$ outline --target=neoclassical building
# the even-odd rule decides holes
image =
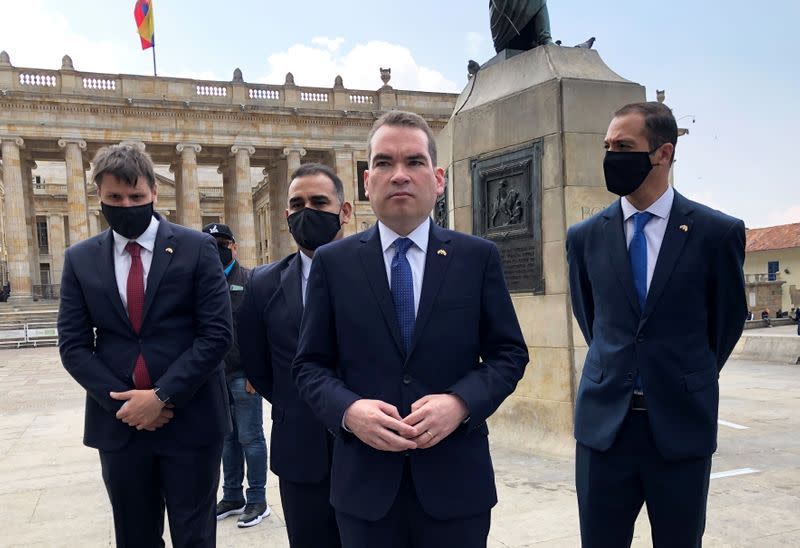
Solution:
[[[397,90],[389,85],[390,71],[381,69],[382,86],[375,91],[347,89],[339,76],[331,88],[297,86],[290,72],[283,86],[245,83],[240,70],[235,70],[231,81],[202,81],[178,78],[89,73],[75,70],[69,56],[63,57],[61,70],[13,67],[7,52],[0,52],[0,135],[2,166],[0,189],[0,282],[10,281],[13,301],[56,296],[66,247],[107,228],[90,178],[91,160],[100,147],[126,141],[144,149],[156,164],[159,184],[156,210],[170,220],[197,229],[209,221],[229,224],[237,236],[240,258],[245,265],[261,264],[289,254],[294,248],[283,216],[290,174],[303,162],[321,162],[333,167],[345,183],[346,198],[354,203],[354,217],[346,231],[353,234],[375,222],[359,180],[366,166],[366,136],[374,120],[387,110],[406,109],[422,115],[436,132],[444,126],[451,115],[457,95],[452,94]]]

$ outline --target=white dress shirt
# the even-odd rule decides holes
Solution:
[[[645,211],[653,214],[651,220],[645,225],[644,230],[647,246],[647,290],[649,291],[650,286],[672,207],[674,198],[674,189],[670,185],[665,192],[652,204]],[[622,197],[621,202],[627,246],[629,247],[634,235],[635,227],[633,215],[639,212],[629,201],[627,197]]]
[[[430,227],[430,217],[422,223],[407,236],[413,243],[406,253],[412,272],[414,298],[415,316],[418,310],[425,267]],[[388,283],[391,290],[391,264],[396,251],[394,241],[402,237],[379,221],[378,226]]]
[[[306,296],[308,280],[309,275],[312,263],[312,257],[308,257],[306,254],[301,251],[298,251],[301,261],[301,282],[302,302],[304,307],[306,303]]]
[[[142,247],[140,254],[143,267],[144,281],[144,285],[145,291],[147,286],[147,279],[152,262],[153,253],[158,227],[160,222],[154,215],[146,231],[134,240],[130,240],[112,230],[114,242],[114,262],[115,276],[121,300],[127,313],[127,281],[131,263],[131,258],[125,248],[130,241],[135,241]]]

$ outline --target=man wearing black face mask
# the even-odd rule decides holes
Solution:
[[[225,436],[222,459],[223,469],[223,495],[217,506],[217,520],[235,515],[239,516],[236,524],[241,528],[258,525],[271,511],[266,501],[266,490],[267,448],[263,432],[262,400],[245,376],[242,366],[239,346],[235,340],[225,359],[225,371],[234,430]],[[219,223],[210,223],[203,227],[202,231],[213,236],[217,243],[220,263],[227,279],[233,316],[234,336],[239,332],[239,312],[250,280],[251,270],[239,265],[237,253],[238,249],[234,235],[229,226]],[[248,489],[244,497],[242,490],[246,467]]]
[[[298,253],[255,269],[239,315],[239,342],[244,370],[251,383],[272,405],[272,420],[270,469],[279,477],[281,498],[291,548],[339,548],[340,542],[334,512],[329,503],[330,487],[329,477],[332,451],[331,435],[300,398],[291,376],[290,367],[296,351],[300,323],[305,303],[306,284],[316,248],[343,237],[342,225],[350,221],[352,205],[345,201],[342,182],[330,168],[321,164],[303,164],[293,175],[288,194],[286,215],[290,231],[299,248]]]
[[[704,530],[711,457],[716,448],[720,372],[741,334],[747,311],[743,273],[745,234],[743,222],[685,198],[668,185],[677,137],[677,125],[671,111],[661,103],[635,103],[617,111],[606,133],[604,171],[608,190],[622,197],[604,211],[568,229],[567,253],[573,311],[589,348],[578,389],[575,412],[576,482],[583,547],[629,547],[638,511],[646,502],[654,547],[700,547]]]
[[[223,437],[231,429],[222,362],[232,340],[230,299],[213,237],[173,224],[153,211],[158,193],[151,159],[135,147],[120,145],[101,149],[94,160],[94,179],[104,215],[111,229],[69,247],[65,254],[58,322],[60,352],[63,366],[87,392],[84,443],[99,450],[103,478],[112,505],[116,539],[118,546],[163,546],[164,507],[168,508],[172,542],[176,546],[215,546],[216,536],[215,506]]]

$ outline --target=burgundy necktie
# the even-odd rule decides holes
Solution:
[[[133,328],[137,334],[140,332],[144,305],[144,272],[140,254],[141,246],[136,242],[129,242],[125,247],[131,258],[131,264],[128,275],[126,292],[128,315]],[[134,385],[136,389],[148,389],[152,387],[150,377],[141,351],[137,357],[133,372]]]

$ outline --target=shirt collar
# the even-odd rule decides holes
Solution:
[[[312,257],[307,256],[306,254],[301,251],[297,251],[300,257],[301,263],[301,274],[303,279],[307,281],[310,273],[310,269],[312,264]]]
[[[428,216],[424,221],[407,236],[423,253],[427,253],[427,248],[429,236],[430,224],[430,219]],[[402,237],[386,226],[382,222],[378,221],[378,227],[380,235],[382,249],[384,253],[397,239]]]
[[[112,230],[114,241],[114,248],[117,255],[121,256],[125,251],[126,245],[131,241],[136,241],[142,247],[152,253],[154,248],[157,233],[160,222],[155,216],[152,216],[149,226],[140,236],[133,240],[130,240]]]
[[[674,199],[674,188],[670,185],[664,193],[652,204],[645,210],[662,219],[668,219]],[[639,211],[630,203],[627,196],[621,198],[621,204],[624,220],[626,221]]]

